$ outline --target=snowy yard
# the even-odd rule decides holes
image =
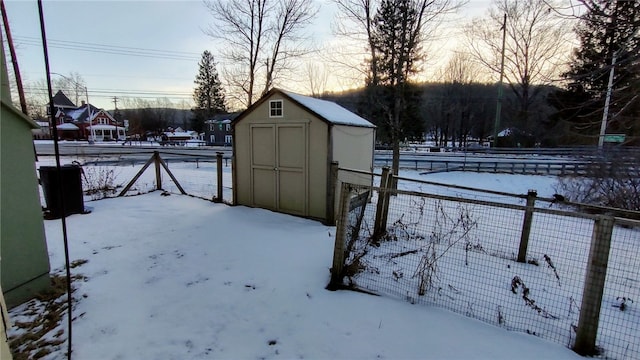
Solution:
[[[72,270],[74,274],[83,274],[87,279],[74,282],[76,303],[74,310],[73,354],[76,359],[109,359],[300,358],[390,358],[559,359],[580,358],[569,349],[533,336],[509,331],[438,308],[413,305],[403,301],[348,291],[331,292],[326,290],[333,253],[335,229],[317,222],[257,209],[216,204],[201,199],[174,194],[167,196],[155,192],[144,195],[85,202],[92,212],[86,215],[73,215],[67,218],[71,259],[88,261]],[[522,193],[537,186],[540,196],[549,196],[552,178],[503,175],[439,174],[430,180],[495,188]],[[52,269],[62,269],[64,262],[60,220],[47,220],[45,224]],[[11,311],[13,322],[28,320],[29,303]],[[53,347],[45,359],[65,358],[65,343]],[[58,328],[51,330],[47,336],[52,339],[67,323],[63,320]]]

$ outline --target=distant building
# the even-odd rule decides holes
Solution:
[[[517,128],[513,127],[508,128],[504,129],[497,134],[497,142],[493,145],[496,147],[521,148],[519,147],[530,148],[535,147],[536,145],[535,137],[531,134]],[[489,140],[494,140],[491,136]]]
[[[196,146],[205,145],[205,142],[202,140],[200,135],[195,131],[186,131],[180,128],[176,128],[176,129],[169,131],[164,132],[161,137],[161,145],[169,145]]]
[[[205,121],[205,132],[204,139],[207,145],[216,146],[232,146],[232,139],[231,122],[241,113],[220,114],[215,116],[211,119]]]
[[[43,139],[51,139],[51,134],[50,125],[48,121],[36,121],[36,124],[40,127],[36,129],[32,129],[32,134],[34,139],[42,140]]]
[[[99,109],[83,101],[80,107],[73,104],[62,91],[58,91],[53,98],[56,126],[58,133],[60,139],[75,140],[105,141],[126,139],[126,132],[124,126],[120,126],[116,120],[110,113],[103,109]],[[54,127],[50,126],[51,133]]]

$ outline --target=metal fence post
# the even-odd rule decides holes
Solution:
[[[517,262],[526,263],[526,259],[528,244],[531,228],[533,217],[533,212],[535,205],[535,200],[538,193],[534,190],[529,190],[527,194],[527,198],[526,207],[522,229],[518,255]]]
[[[327,289],[332,290],[338,289],[342,286],[343,276],[343,270],[345,259],[345,247],[349,213],[349,207],[351,192],[350,184],[344,182],[341,188],[340,205],[340,211],[338,215],[333,260],[331,271],[331,279]]]
[[[595,345],[598,327],[610,249],[614,220],[613,216],[599,215],[595,221],[592,236],[591,245],[585,278],[585,283],[580,311],[580,315],[576,335],[576,340],[573,350],[580,355],[594,355],[598,353]]]
[[[387,219],[384,215],[385,210],[385,203],[388,198],[387,196],[388,192],[390,167],[382,167],[382,173],[380,183],[380,190],[378,193],[378,199],[376,211],[376,215],[374,225],[374,238],[376,238],[382,234],[386,229],[386,224],[383,224],[383,218]]]
[[[216,199],[213,200],[216,202],[222,202],[223,200],[223,181],[222,170],[223,152],[216,152],[217,164],[217,195]]]
[[[156,190],[160,190],[162,189],[162,185],[160,165],[160,158],[159,153],[158,151],[154,151],[154,156],[153,154],[155,167],[156,183]]]

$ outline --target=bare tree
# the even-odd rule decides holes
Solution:
[[[555,92],[549,101],[558,109],[554,119],[568,125],[570,134],[565,141],[591,144],[597,139],[598,145],[603,146],[606,132],[626,134],[625,143],[635,145],[640,144],[640,126],[637,120],[640,112],[640,2],[633,0],[578,0],[573,6],[557,11],[569,20],[577,20],[575,31],[579,42],[570,61],[570,68],[563,76],[567,82],[567,88]]]
[[[317,11],[311,0],[203,0],[215,21],[205,33],[216,39],[223,40],[227,46],[224,49],[222,55],[228,62],[223,68],[222,72],[231,93],[238,93],[229,97],[239,100],[248,107],[255,101],[257,96],[263,95],[273,87],[281,72],[289,68],[291,60],[310,51],[302,43],[303,37],[300,32],[311,22]]]
[[[447,83],[453,83],[455,82],[465,84],[471,83],[478,80],[479,69],[477,64],[469,53],[463,50],[457,50],[444,67],[441,76],[443,81]]]
[[[70,72],[68,75],[61,76],[54,78],[53,83],[53,88],[59,90],[63,91],[68,98],[74,102],[74,104],[78,105],[82,98],[85,98],[86,92],[86,82],[80,74],[76,72]]]
[[[365,72],[368,82],[377,83],[378,70],[377,69],[377,60],[374,43],[374,16],[376,13],[379,5],[379,1],[373,0],[334,0],[339,10],[339,17],[335,31],[339,36],[344,36],[351,39],[364,42],[368,51],[368,68]]]
[[[322,95],[326,90],[329,74],[324,64],[317,63],[313,62],[308,62],[306,65],[306,71],[309,83],[309,91],[313,97],[318,97]]]
[[[46,111],[49,101],[46,81],[42,79],[37,81],[26,82],[24,87],[25,91],[25,96],[29,115],[35,119],[42,119],[46,118],[47,111]]]
[[[47,88],[48,88],[45,78],[34,81],[26,82],[24,87],[25,91],[28,113],[34,118],[42,118],[46,117],[46,111],[49,101]],[[52,77],[52,86],[54,94],[59,90],[63,92],[75,105],[79,105],[82,100],[86,98],[87,89],[85,80],[78,72],[71,72],[67,75]]]
[[[501,52],[505,51],[504,78],[517,100],[517,116],[527,131],[530,125],[528,121],[531,111],[531,105],[535,102],[541,88],[532,85],[548,84],[559,75],[559,66],[565,56],[569,54],[568,37],[571,29],[562,18],[552,11],[552,0],[494,0],[486,16],[474,19],[466,30],[469,47],[474,58],[496,74],[501,74]],[[506,13],[506,39],[504,50],[502,46],[503,20]]]
[[[477,68],[470,58],[469,54],[465,52],[456,52],[445,67],[443,76],[444,80],[444,87],[443,85],[444,96],[442,97],[443,109],[451,123],[450,125],[456,135],[452,140],[455,144],[455,137],[458,137],[458,147],[466,147],[467,143],[467,139],[471,132],[472,127],[477,115],[474,110],[477,108],[473,104],[471,84],[474,82],[477,72]],[[480,116],[477,120],[481,120]]]

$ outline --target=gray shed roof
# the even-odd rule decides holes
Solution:
[[[376,127],[372,123],[352,112],[333,102],[302,95],[286,91],[282,91],[282,92],[301,105],[315,113],[326,120],[334,124],[358,126],[361,127]]]

